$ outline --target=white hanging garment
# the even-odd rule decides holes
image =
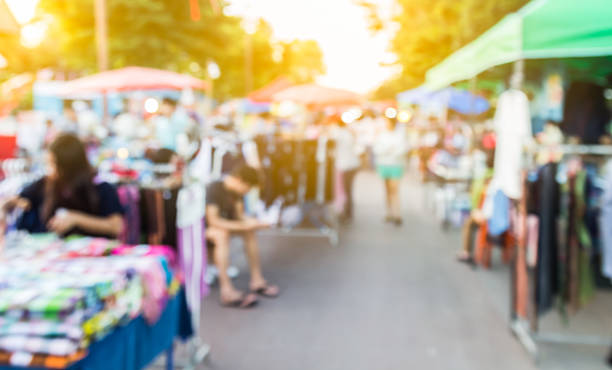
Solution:
[[[501,94],[498,103],[494,121],[497,142],[495,154],[494,175],[494,181],[509,199],[518,199],[522,195],[521,172],[523,164],[524,147],[532,140],[531,120],[528,97],[521,90],[511,89]]]

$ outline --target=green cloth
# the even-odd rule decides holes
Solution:
[[[478,178],[474,178],[471,185],[470,194],[470,199],[471,209],[474,210],[479,209],[481,205],[482,195],[486,189],[487,181],[493,177],[494,170],[488,167],[483,176]]]
[[[600,57],[612,55],[612,5],[610,0],[534,0],[515,13],[510,14],[474,41],[457,51],[441,63],[428,71],[426,85],[428,89],[437,90],[458,81],[469,80],[489,68],[523,59],[542,59],[588,57]],[[607,58],[595,59],[590,62],[600,64],[598,73],[612,72],[612,66]]]
[[[594,275],[592,270],[590,261],[592,248],[592,240],[588,229],[584,221],[585,220],[586,206],[585,202],[586,196],[587,172],[583,170],[577,173],[574,187],[576,203],[576,225],[577,237],[580,245],[579,258],[579,299],[580,305],[585,305],[591,300],[595,293],[595,288]]]

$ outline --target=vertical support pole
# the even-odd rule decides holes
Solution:
[[[525,61],[521,59],[516,61],[513,66],[513,73],[511,77],[510,84],[512,89],[520,89],[523,87],[524,81],[524,71]]]
[[[108,70],[109,66],[107,20],[107,7],[106,0],[95,0],[95,26],[96,32],[97,54],[99,73]]]
[[[517,247],[513,254],[511,269],[510,287],[511,293],[510,304],[511,322],[513,322],[519,318],[517,312],[517,294],[518,284],[517,284],[519,264],[522,261],[520,257],[522,245],[526,235],[517,235]],[[514,62],[513,68],[513,72],[510,78],[510,88],[519,90],[522,84],[524,64],[522,60]],[[526,186],[524,181],[526,177],[526,172],[524,171],[522,175],[523,185],[523,194],[516,204],[518,208],[519,222],[522,222],[523,202],[525,195]],[[524,224],[519,229],[522,233],[526,232],[523,228]]]
[[[253,89],[253,36],[249,30],[246,35],[245,46],[245,96],[249,94]]]
[[[476,95],[477,85],[477,77],[475,76],[469,80],[469,92],[474,96]],[[470,111],[474,113],[476,101],[477,100],[472,98],[471,100],[470,98]],[[474,121],[473,114],[470,114],[470,124],[474,124]]]
[[[107,4],[106,0],[95,0],[95,28],[96,36],[97,54],[98,70],[101,72],[108,70],[109,66],[108,37],[107,14]],[[106,93],[104,91],[102,100],[103,122],[106,123],[108,116],[108,103]]]

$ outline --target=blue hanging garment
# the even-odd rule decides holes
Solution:
[[[493,200],[493,213],[491,217],[488,221],[489,233],[490,235],[495,237],[499,236],[508,230],[510,226],[510,199],[504,194],[502,190],[498,190],[495,194]]]

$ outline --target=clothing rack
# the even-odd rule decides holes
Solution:
[[[198,271],[185,275],[185,288],[191,314],[191,321],[193,326],[194,334],[193,338],[187,342],[189,356],[181,361],[175,361],[172,357],[173,353],[173,349],[166,351],[166,360],[164,366],[164,359],[160,357],[155,363],[155,366],[164,367],[168,369],[177,368],[189,370],[194,369],[204,362],[210,354],[210,346],[203,341],[200,331],[202,312],[202,306],[198,295],[202,288],[200,276],[201,272],[206,266],[202,264],[199,264],[193,269]],[[177,198],[177,204],[182,191],[191,190],[188,188],[204,188],[204,184],[193,183],[189,184],[185,184],[179,187],[171,188],[158,181],[150,182],[142,182],[135,179],[126,181],[122,180],[115,185],[124,186],[135,186],[142,190],[173,191],[178,191]],[[158,175],[170,175],[176,172],[177,168],[172,164],[147,164],[146,169]],[[179,253],[179,258],[192,261],[202,260],[202,253],[206,253],[204,243],[199,250],[200,255],[191,256],[192,251],[187,248],[183,251],[186,255]],[[194,244],[198,239],[203,241],[203,235],[192,234]],[[178,236],[180,232],[179,227],[176,225],[177,241],[177,252],[180,252]],[[132,165],[128,169],[142,170],[142,166]],[[194,203],[203,207],[204,199],[200,199]],[[198,248],[194,246],[193,251],[194,255],[198,253]],[[192,218],[198,216],[193,216],[193,209],[191,213]]]
[[[612,156],[612,145],[559,145],[558,150],[564,155],[591,155],[608,156]],[[548,147],[539,147],[540,150],[545,149],[551,149]]]
[[[519,219],[522,224],[519,228],[520,232],[517,238],[518,245],[511,264],[511,284],[510,329],[522,345],[537,363],[539,359],[538,343],[570,344],[608,347],[612,342],[612,337],[595,335],[569,334],[554,332],[540,332],[539,327],[539,315],[533,301],[535,299],[534,272],[527,267],[528,277],[528,319],[520,318],[516,311],[516,292],[518,260],[517,253],[526,253],[527,211],[527,199],[523,190],[523,195],[518,203]],[[537,146],[535,152],[550,150],[556,151],[564,156],[593,156],[612,157],[612,145],[560,145],[555,147],[544,146]],[[527,169],[523,174],[523,179],[527,178]]]
[[[241,152],[247,163],[249,162],[244,151],[236,150],[239,145],[247,143],[231,133],[216,130],[202,140],[209,140],[208,145],[202,145],[202,148],[215,148],[214,154],[205,157],[209,166],[207,170],[209,174],[205,179],[206,183],[221,179],[223,158],[227,154]],[[265,230],[260,232],[261,235],[272,236],[280,235],[282,236],[305,237],[322,237],[327,238],[334,247],[339,243],[339,223],[332,211],[331,213],[333,220],[330,220],[332,224],[330,228],[298,228],[288,227]],[[298,194],[298,205],[304,205],[304,195],[303,174],[300,174]],[[303,144],[302,140],[296,140],[298,147],[298,155],[303,155]],[[318,173],[325,172],[325,160],[317,166]],[[317,194],[317,204],[321,204],[321,195]],[[297,159],[300,163],[304,163],[304,158]],[[258,163],[262,163],[262,158],[256,158]],[[255,140],[248,140],[254,143],[255,145]]]
[[[325,208],[325,213],[331,215],[331,221],[329,227],[313,228],[287,227],[281,227],[262,231],[260,235],[273,236],[287,236],[303,238],[326,238],[333,247],[339,246],[339,221],[336,213],[329,210],[330,205],[325,203],[325,187],[327,167],[327,143],[330,139],[321,137],[318,141],[317,151],[314,159],[317,163],[316,172],[317,170],[316,199],[315,203],[319,206]],[[304,172],[301,171],[298,182],[298,205],[302,207],[305,203],[305,197],[306,189]],[[308,159],[303,158],[304,153],[303,148],[304,143],[303,139],[296,139],[299,158],[298,162],[304,164]]]

